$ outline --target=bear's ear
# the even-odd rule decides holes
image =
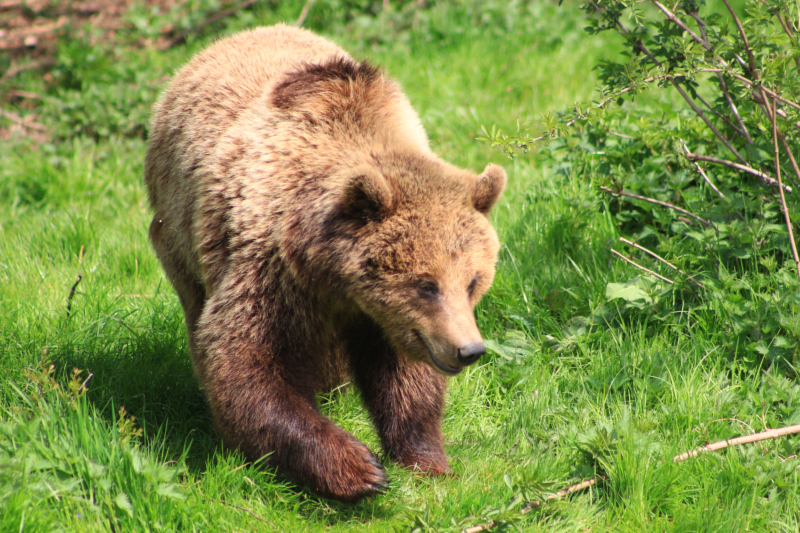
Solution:
[[[505,170],[500,166],[493,164],[488,164],[481,175],[477,177],[476,183],[473,192],[472,199],[474,207],[481,213],[487,214],[498,200],[504,189],[507,181],[507,176]]]
[[[386,179],[372,167],[365,165],[354,168],[346,185],[343,205],[345,214],[349,217],[361,220],[380,220],[387,217],[391,213],[393,205],[392,191]]]

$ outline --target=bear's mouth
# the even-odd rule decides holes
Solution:
[[[461,367],[455,367],[447,364],[440,361],[434,356],[433,351],[419,331],[415,329],[416,330],[412,330],[417,336],[422,344],[424,345],[428,352],[429,359],[433,362],[434,366],[444,374],[451,376],[459,374],[464,369]]]

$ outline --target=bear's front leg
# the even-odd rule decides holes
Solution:
[[[444,449],[441,423],[446,387],[445,378],[425,363],[410,361],[396,353],[374,321],[367,320],[367,324],[351,330],[347,336],[346,343],[350,353],[352,372],[372,417],[388,457],[408,468],[431,474],[445,474],[450,470]]]
[[[212,298],[205,308],[198,333],[199,346],[203,349],[204,375],[200,376],[218,428],[227,446],[239,448],[251,462],[263,458],[281,473],[310,488],[321,496],[347,502],[353,502],[382,491],[387,481],[382,468],[367,447],[319,413],[315,400],[313,359],[300,352],[306,337],[293,329],[290,321],[275,322],[283,307],[239,298]]]

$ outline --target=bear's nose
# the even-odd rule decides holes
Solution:
[[[458,349],[457,360],[465,366],[469,365],[477,361],[480,357],[486,353],[486,349],[483,342],[474,342],[466,345]]]

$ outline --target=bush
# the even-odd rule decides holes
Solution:
[[[606,299],[620,301],[624,312],[668,318],[688,309],[716,314],[720,328],[725,328],[727,352],[748,357],[754,365],[779,363],[789,369],[797,369],[800,334],[800,288],[794,236],[800,216],[800,173],[793,151],[800,139],[800,56],[797,5],[785,0],[751,0],[742,17],[726,2],[718,12],[692,0],[667,7],[654,0],[647,4],[626,0],[589,1],[583,5],[592,34],[615,30],[628,46],[625,61],[606,61],[597,66],[601,82],[596,100],[560,114],[544,117],[544,134],[534,138],[529,127],[521,124],[512,136],[494,128],[478,138],[502,149],[511,157],[536,145],[558,160],[561,168],[590,178],[602,200],[602,207],[615,217],[620,237],[608,253],[635,263],[641,275],[625,283],[608,283]]]

